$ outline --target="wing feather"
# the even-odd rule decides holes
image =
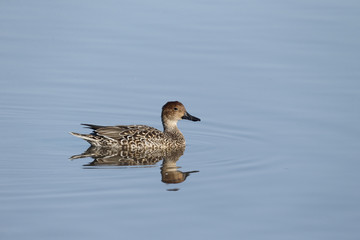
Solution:
[[[163,136],[163,132],[155,128],[144,125],[128,125],[106,126],[101,126],[89,124],[82,124],[93,130],[93,134],[110,138],[117,140],[133,138],[131,139],[141,139],[146,138],[147,135],[156,136]]]

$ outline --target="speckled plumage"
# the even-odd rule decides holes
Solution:
[[[90,134],[80,134],[71,132],[72,135],[79,137],[89,142],[92,146],[99,147],[110,147],[119,148],[123,150],[131,151],[145,149],[161,149],[182,147],[185,146],[185,139],[177,126],[178,120],[185,119],[196,121],[200,121],[200,119],[190,115],[186,110],[182,103],[176,101],[167,103],[163,106],[161,117],[164,129],[163,132],[155,128],[144,125],[127,125],[107,126],[103,126],[88,124],[82,124],[94,131]]]

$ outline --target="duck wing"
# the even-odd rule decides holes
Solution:
[[[131,138],[136,139],[151,137],[154,138],[158,137],[163,136],[163,132],[155,128],[144,125],[126,125],[108,126],[104,126],[88,124],[82,124],[93,130],[93,135],[103,136],[107,138],[111,138],[116,140],[127,139]]]

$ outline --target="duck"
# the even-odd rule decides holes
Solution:
[[[178,121],[184,119],[196,122],[201,120],[200,119],[188,113],[184,105],[178,101],[168,101],[162,108],[161,118],[163,127],[163,132],[157,129],[146,125],[127,125],[105,126],[90,124],[80,124],[86,127],[93,130],[91,134],[83,134],[72,132],[69,133],[77,137],[84,139],[94,147],[110,147],[128,151],[143,150],[171,149],[184,148],[186,144],[185,138],[177,126]]]

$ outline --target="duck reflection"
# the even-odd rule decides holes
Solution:
[[[161,168],[161,181],[167,184],[176,184],[184,182],[191,173],[195,173],[200,171],[190,171],[184,172],[179,170],[180,167],[177,166],[176,163],[180,158],[184,154],[185,148],[181,148],[169,150],[141,151],[125,151],[118,149],[112,148],[98,147],[90,146],[84,153],[77,155],[72,156],[70,159],[72,160],[82,158],[90,157],[94,159],[93,161],[83,166],[141,166],[146,167],[153,166],[159,161],[163,160]],[[167,189],[170,191],[176,191],[179,189],[175,188],[173,189]]]

